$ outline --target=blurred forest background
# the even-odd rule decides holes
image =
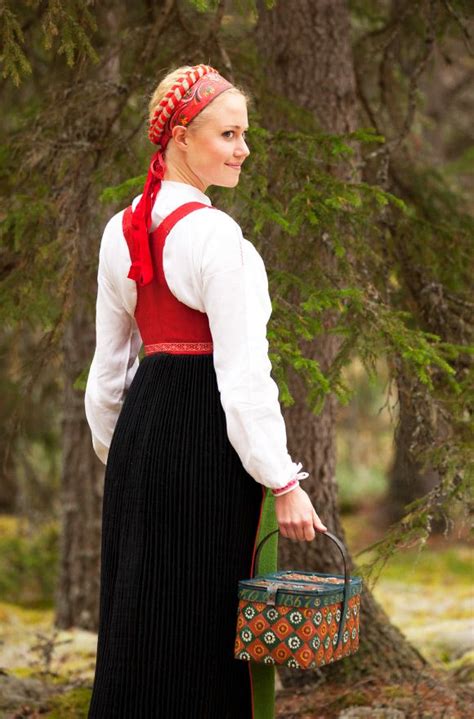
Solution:
[[[464,0],[106,0],[0,0],[1,73],[0,336],[0,717],[87,717],[97,637],[103,467],[93,452],[83,404],[85,384],[95,342],[94,312],[99,241],[107,220],[140,193],[153,148],[146,138],[148,96],[168,70],[183,64],[209,63],[252,95],[248,141],[251,152],[237,189],[209,188],[211,200],[234,216],[265,259],[274,309],[268,330],[273,368],[288,429],[289,450],[311,474],[303,483],[323,521],[347,545],[351,573],[364,577],[360,649],[355,657],[309,672],[278,670],[276,716],[303,719],[472,717],[474,710],[474,639],[472,555],[468,523],[472,512],[474,81],[474,4]],[[309,546],[280,541],[280,566],[341,573],[341,557],[318,536]]]

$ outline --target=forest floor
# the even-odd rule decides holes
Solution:
[[[383,607],[393,622],[429,663],[427,670],[414,676],[412,681],[401,683],[373,681],[369,676],[349,688],[325,682],[324,671],[312,686],[299,689],[280,689],[277,694],[277,719],[472,719],[474,715],[474,552],[465,530],[456,528],[448,538],[436,535],[429,538],[423,550],[407,550],[393,558],[383,569],[373,589],[374,596]],[[371,503],[354,514],[342,518],[347,542],[354,555],[383,536],[383,520],[378,515],[378,508]],[[370,558],[371,552],[363,555],[364,564]]]
[[[326,681],[324,671],[314,674],[315,682],[310,688],[284,689],[277,679],[277,719],[472,719],[474,715],[474,681],[473,550],[463,532],[453,532],[449,538],[431,537],[420,554],[415,550],[408,550],[396,556],[383,570],[373,590],[376,598],[383,606],[394,623],[429,662],[428,671],[403,684],[388,681],[382,685],[367,678],[351,687],[336,686]],[[97,635],[83,630],[59,631],[53,627],[53,609],[27,607],[4,601],[0,603],[0,719],[86,719],[94,668]],[[353,554],[380,538],[384,531],[378,524],[377,509],[373,503],[354,514],[343,516],[347,542]]]

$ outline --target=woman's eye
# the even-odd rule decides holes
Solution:
[[[228,130],[230,131],[225,131],[223,134],[224,136],[228,136],[230,132],[230,134],[234,134],[234,131],[232,130]],[[245,140],[246,138],[246,134],[245,130],[242,134],[243,139]]]

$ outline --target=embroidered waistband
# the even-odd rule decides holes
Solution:
[[[147,356],[158,352],[164,352],[178,354],[201,354],[212,353],[213,349],[213,342],[164,342],[145,345],[144,349]]]

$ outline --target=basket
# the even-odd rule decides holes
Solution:
[[[297,669],[312,669],[339,660],[355,653],[359,645],[359,622],[362,581],[360,577],[347,575],[347,557],[343,543],[329,531],[320,532],[336,543],[342,555],[344,564],[344,576],[312,572],[285,570],[270,574],[259,575],[239,581],[238,592],[239,597],[234,655],[236,659],[260,663],[282,665]],[[257,547],[255,565],[262,546],[278,529],[267,534]]]

